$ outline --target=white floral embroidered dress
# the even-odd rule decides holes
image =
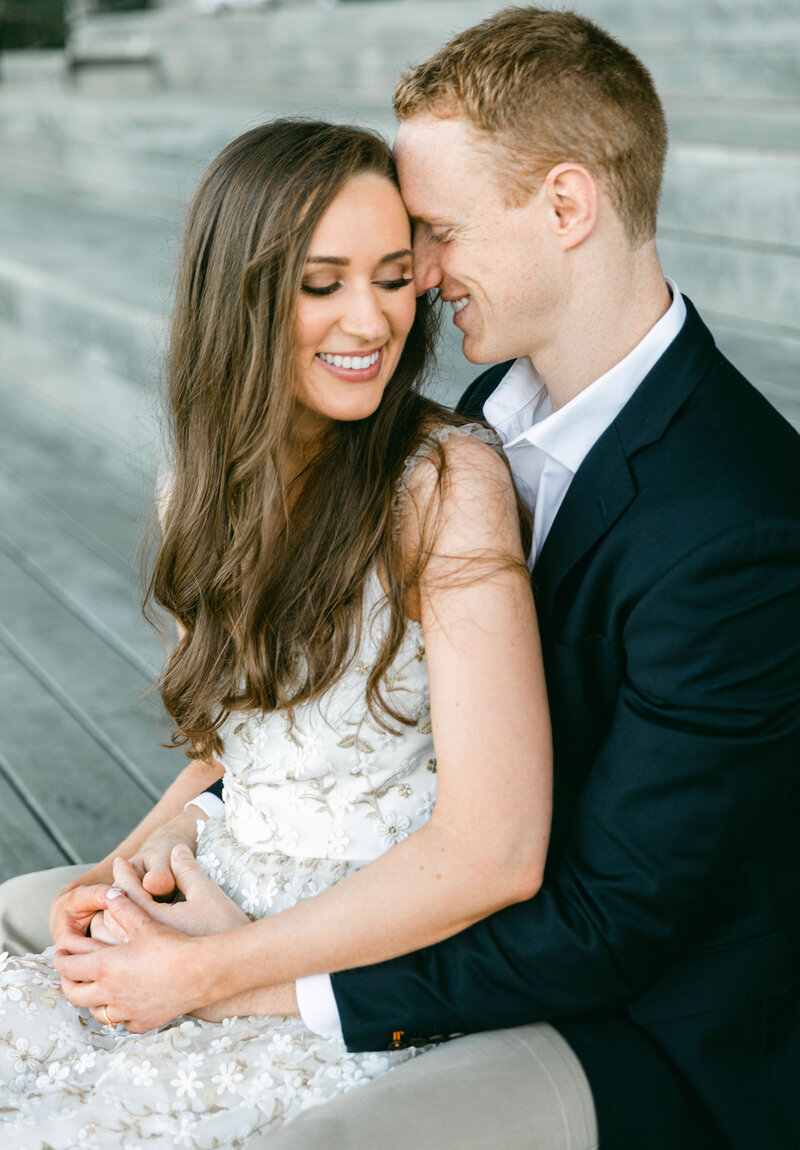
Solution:
[[[217,1025],[187,1018],[140,1036],[102,1026],[85,1010],[76,1010],[63,997],[50,950],[36,956],[0,957],[0,1146],[5,1150],[137,1150],[141,1147],[181,1146],[199,1150],[244,1147],[252,1136],[367,1081],[414,1055],[414,1050],[350,1055],[341,1039],[325,1039],[310,1032],[298,1018],[238,1017]],[[254,918],[273,914],[329,887],[420,827],[432,813],[436,790],[436,765],[431,734],[427,670],[420,625],[409,621],[402,646],[387,673],[384,689],[394,706],[413,722],[391,735],[372,719],[366,704],[366,681],[385,632],[388,607],[376,572],[365,584],[360,645],[344,675],[321,700],[295,709],[291,722],[286,714],[231,715],[223,728],[225,813],[201,824],[197,858],[205,870]],[[494,446],[496,440],[480,426],[438,429],[429,439],[441,441],[451,434],[471,434]],[[408,462],[404,479],[418,460],[432,449],[427,444]]]

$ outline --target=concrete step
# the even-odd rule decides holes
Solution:
[[[10,187],[0,183],[0,364],[6,373],[113,437],[142,446],[153,440],[152,383],[160,371],[176,229],[176,218],[146,212],[51,189]]]
[[[664,269],[680,282],[682,289],[693,298],[700,310],[710,309],[733,320],[753,321],[785,328],[800,334],[800,248],[773,246],[731,240],[726,242],[719,236],[705,236],[676,229],[665,230],[659,234],[658,244]]]
[[[66,86],[55,101],[49,91],[39,92],[13,86],[0,88],[0,182],[93,193],[170,213],[188,200],[204,168],[223,146],[244,130],[278,115],[302,114],[349,122],[356,121],[370,123],[390,139],[396,126],[390,109],[345,103],[316,104],[309,100],[256,100],[163,91],[138,95],[114,94],[101,100]]]
[[[368,5],[337,5],[326,9],[304,2],[255,11],[229,11],[211,19],[178,7],[91,17],[75,25],[68,47],[81,82],[109,82],[108,64],[116,62],[121,83],[134,66],[149,71],[150,84],[231,92],[305,91],[388,100],[396,76],[411,63],[425,58],[456,30],[472,24],[497,10],[498,5],[480,0],[374,0]],[[792,0],[764,0],[747,6],[732,2],[622,4],[615,0],[586,0],[580,10],[606,27],[641,55],[664,95],[727,96],[789,100],[800,98],[800,33]]]

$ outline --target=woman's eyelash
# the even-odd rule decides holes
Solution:
[[[338,282],[333,284],[322,287],[317,287],[305,284],[301,284],[301,291],[309,295],[316,296],[325,296],[330,295],[337,290],[339,286]]]
[[[388,281],[378,281],[381,287],[388,290],[394,291],[406,286],[413,282],[411,277],[405,277],[396,280]]]
[[[313,296],[322,297],[333,294],[340,286],[338,282],[333,284],[320,287],[304,284],[301,285],[301,291],[306,294]],[[395,280],[387,281],[376,281],[380,287],[390,291],[396,291],[412,283],[412,277],[406,277]]]

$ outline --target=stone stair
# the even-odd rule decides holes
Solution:
[[[498,6],[476,0],[382,0],[322,8],[308,1],[275,8],[200,16],[179,0],[148,11],[87,18],[76,27],[65,55],[25,54],[0,60],[0,371],[105,434],[136,449],[154,442],[154,381],[158,376],[182,207],[208,159],[236,133],[273,115],[297,112],[364,121],[391,135],[390,95],[396,75],[411,61],[423,58],[456,28],[476,21]],[[800,57],[794,0],[684,3],[663,0],[637,5],[609,0],[584,0],[581,7],[637,50],[652,69],[668,111],[672,139],[658,235],[663,264],[710,322],[724,351],[800,427]],[[455,331],[447,324],[438,383],[440,398],[453,400],[476,370],[461,358]]]

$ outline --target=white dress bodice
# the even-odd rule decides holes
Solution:
[[[389,605],[376,572],[372,572],[363,589],[361,640],[341,678],[321,698],[294,708],[291,718],[287,712],[231,714],[222,727],[224,813],[199,825],[198,861],[211,876],[254,917],[263,917],[327,887],[409,835],[429,818],[436,797],[436,765],[431,730],[427,665],[420,624],[409,620],[401,645],[384,678],[384,692],[394,708],[409,719],[408,725],[391,720],[388,731],[371,714],[366,701],[366,682],[388,626]]]
[[[421,627],[410,621],[402,645],[387,674],[384,688],[394,707],[411,720],[411,725],[392,723],[395,733],[382,728],[370,713],[366,701],[366,682],[385,631],[384,618],[389,606],[374,572],[365,586],[361,643],[344,675],[323,698],[295,708],[291,720],[284,711],[267,715],[231,716],[223,727],[225,826],[244,846],[261,851],[278,850],[289,856],[368,861],[421,825],[430,813],[435,795],[435,764],[431,734],[428,681]]]

